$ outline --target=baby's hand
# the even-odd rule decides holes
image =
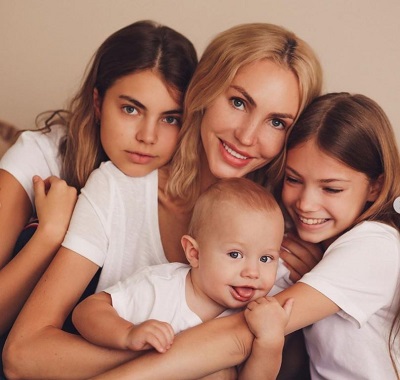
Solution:
[[[261,297],[249,303],[245,310],[244,315],[250,330],[259,342],[266,342],[267,344],[272,341],[278,340],[284,338],[284,331],[290,316],[294,300],[291,298],[286,301],[283,308],[274,297],[264,296],[266,297]]]
[[[35,195],[35,203],[37,214],[39,221],[39,229],[45,231],[45,235],[56,241],[61,243],[67,230],[75,204],[77,200],[77,192],[75,188],[67,185],[65,181],[53,176],[52,176],[43,181],[39,176],[35,176],[33,180]]]
[[[137,325],[135,325],[130,328],[127,335],[127,348],[136,351],[145,350],[153,348],[162,353],[166,352],[172,345],[174,338],[174,332],[170,324],[155,320],[149,320]]]

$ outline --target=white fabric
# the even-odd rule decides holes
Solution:
[[[87,258],[99,266],[103,267],[97,288],[100,291],[126,278],[131,274],[144,266],[167,263],[163,250],[159,228],[158,215],[158,171],[154,171],[146,176],[137,178],[129,177],[124,174],[108,161],[92,172],[78,199],[63,246]]]
[[[47,133],[43,133],[39,131],[26,131],[22,133],[14,144],[6,152],[0,161],[0,169],[3,169],[13,175],[21,184],[26,191],[34,208],[34,194],[32,180],[33,175],[38,175],[44,179],[52,175],[60,177],[61,165],[61,158],[59,154],[59,145],[66,132],[66,128],[60,125],[52,127],[51,131]]]
[[[105,290],[105,291],[111,295],[113,306],[121,317],[135,324],[139,324],[149,319],[153,319],[170,323],[175,333],[176,334],[186,329],[202,323],[200,317],[191,310],[187,304],[185,292],[186,284],[185,286],[186,279],[190,266],[182,263],[170,263],[166,264],[143,268],[126,279]],[[223,316],[231,314],[238,310],[226,310],[219,316]]]
[[[366,379],[371,380],[380,379],[391,380],[396,378],[390,359],[388,349],[388,336],[390,326],[399,303],[400,275],[400,239],[399,232],[387,225],[375,222],[363,222],[339,238],[329,247],[320,263],[310,272],[302,277],[300,281],[313,287],[330,299],[341,308],[340,312],[316,323],[304,329],[307,347],[310,356],[312,379],[353,379]]]

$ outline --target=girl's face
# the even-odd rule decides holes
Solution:
[[[182,111],[181,106],[173,97],[158,73],[151,70],[146,70],[127,75],[119,79],[106,91],[104,98],[100,100],[96,90],[94,95],[95,99],[96,109],[101,121],[100,134],[102,145],[109,159],[125,174],[132,177],[144,176],[167,163],[171,158],[176,147],[178,133],[180,128]]]
[[[316,243],[324,242],[325,248],[350,227],[363,211],[367,201],[375,201],[379,191],[379,183],[372,183],[364,174],[354,170],[322,152],[315,144],[313,140],[310,140],[288,151],[285,177],[282,196],[283,203],[294,222],[300,238],[306,241]]]
[[[278,65],[269,60],[261,60],[241,67],[238,71],[231,84],[206,110],[201,123],[201,137],[211,172],[216,178],[242,177],[268,163],[279,154],[283,147],[287,129],[292,125],[299,109],[300,97],[298,80],[293,72]]]

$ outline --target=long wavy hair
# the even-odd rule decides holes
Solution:
[[[86,71],[85,77],[80,88],[72,99],[67,109],[43,113],[36,119],[39,125],[44,122],[45,127],[40,130],[44,131],[57,124],[65,125],[67,129],[67,134],[60,147],[62,162],[61,176],[71,185],[80,190],[84,185],[90,173],[104,161],[108,159],[101,145],[99,123],[96,116],[93,94],[96,88],[101,100],[109,88],[120,78],[138,71],[149,69],[158,70],[168,87],[182,99],[197,64],[197,55],[193,44],[183,35],[168,27],[160,25],[152,21],[140,21],[129,25],[115,32],[105,40],[95,53]]]
[[[302,114],[298,120],[296,127],[292,130],[287,139],[287,151],[311,139],[315,142],[321,151],[356,171],[364,174],[371,181],[382,179],[381,191],[377,198],[374,202],[368,202],[360,216],[354,221],[353,226],[363,221],[378,221],[390,225],[400,232],[400,215],[394,208],[394,202],[400,195],[400,158],[393,129],[386,115],[380,106],[374,101],[363,95],[344,93],[330,93],[317,98]],[[398,376],[399,374],[393,352],[400,332],[400,305],[391,328],[389,343],[392,362]]]
[[[177,152],[173,157],[170,176],[166,189],[171,197],[180,199],[184,203],[193,206],[200,193],[200,157],[204,155],[200,132],[202,117],[206,108],[212,104],[217,97],[227,89],[241,67],[256,61],[267,59],[293,72],[298,79],[300,90],[300,112],[321,92],[322,82],[322,70],[318,59],[308,44],[291,32],[282,27],[264,23],[252,23],[237,26],[219,34],[208,46],[204,52],[187,91],[185,99],[184,120],[180,135]],[[285,156],[284,151],[268,165],[250,174],[252,179],[260,183],[265,182],[266,175],[270,182],[281,175]]]

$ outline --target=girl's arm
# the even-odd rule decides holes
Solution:
[[[31,379],[35,378],[46,379],[65,378],[67,373],[69,379],[80,378],[87,378],[103,372],[125,362],[135,356],[133,352],[126,350],[113,350],[99,347],[91,344],[79,336],[70,334],[61,330],[63,323],[96,272],[98,268],[94,263],[70,250],[61,247],[59,251],[42,277],[22,310],[11,331],[3,352],[3,365],[7,377]]]
[[[49,178],[46,183],[37,177],[34,183],[38,216],[40,220],[39,226],[30,240],[11,261],[11,255],[18,236],[26,223],[32,211],[29,199],[25,191],[16,179],[8,173],[0,170],[0,225],[1,230],[0,244],[2,268],[0,272],[0,311],[0,334],[5,333],[11,326],[27,298],[50,262],[61,243],[67,229],[68,225],[77,196],[74,188],[70,187],[63,181],[55,177]]]
[[[17,179],[5,170],[0,169],[0,268],[2,268],[10,261],[16,241],[23,228],[27,223],[33,211],[28,195]]]
[[[131,379],[133,375],[138,379],[157,380],[161,378],[166,380],[197,379],[219,370],[241,364],[249,356],[254,338],[247,325],[242,312],[234,315],[209,321],[184,331],[175,337],[175,341],[170,350],[163,354],[149,353],[94,378],[99,380],[116,379]],[[294,298],[294,303],[289,321],[285,330],[286,334],[302,328],[339,311],[338,306],[312,287],[302,283],[297,283],[274,297],[283,305],[290,298]],[[264,356],[268,359],[268,352]]]
[[[143,323],[136,325],[120,317],[112,305],[112,300],[111,295],[105,292],[100,292],[89,297],[84,300],[74,309],[73,316],[73,322],[79,333],[90,342],[105,347],[120,349],[127,349],[135,351],[147,350],[154,347],[157,351],[164,352],[171,347],[174,337],[174,332],[170,324],[161,321],[153,320],[144,321]]]
[[[285,235],[282,244],[282,248],[280,252],[280,256],[289,270],[290,270],[290,279],[292,282],[296,282],[305,274],[315,267],[323,257],[323,249],[317,244],[305,242],[293,234],[289,233]]]

